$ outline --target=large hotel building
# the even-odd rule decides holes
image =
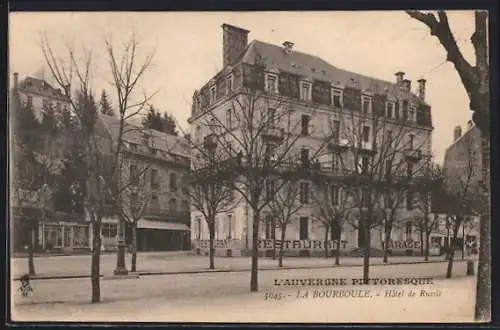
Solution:
[[[254,40],[248,43],[248,31],[225,23],[222,27],[223,37],[223,69],[193,94],[192,114],[189,119],[192,141],[201,145],[211,133],[209,122],[231,123],[232,109],[235,103],[244,104],[242,98],[250,89],[262,89],[266,95],[257,105],[271,111],[285,111],[289,114],[288,121],[295,124],[290,126],[277,124],[277,135],[296,136],[292,148],[302,161],[315,158],[320,172],[325,172],[325,180],[344,180],[341,175],[369,165],[368,157],[379,157],[381,164],[385,161],[379,149],[384,147],[388,135],[393,134],[399,141],[398,164],[403,164],[404,172],[414,177],[422,176],[430,161],[432,125],[431,108],[425,101],[425,79],[418,80],[415,91],[403,72],[397,72],[393,83],[340,69],[316,56],[303,53],[297,50],[292,42],[285,42],[280,46]],[[245,201],[237,199],[238,205],[230,211],[218,214],[215,225],[216,255],[243,255],[250,251],[252,240],[252,219],[251,210]],[[314,194],[315,184],[305,179],[300,196],[301,208],[294,215],[286,231],[285,240],[312,241],[325,239],[325,227],[317,218],[317,211],[310,195]],[[419,196],[408,191],[400,192],[404,199],[397,211],[398,225],[393,228],[392,241],[419,241],[419,232],[412,221],[419,210]],[[199,211],[191,209],[191,237],[194,249],[201,254],[206,253],[209,234],[207,225]],[[342,249],[346,253],[360,248],[364,243],[363,236],[358,227],[346,221],[341,233]],[[383,225],[371,228],[371,244],[374,249],[380,249],[383,239]],[[259,236],[262,240],[270,238],[267,222],[262,219]],[[233,125],[231,135],[240,136],[238,125]],[[297,249],[290,245],[286,254],[295,254]],[[334,198],[342,202],[341,191],[337,191]],[[334,137],[325,147],[324,136]],[[344,171],[339,171],[338,159],[342,159]],[[261,219],[266,218],[266,208],[261,213]],[[354,152],[354,144],[361,146]],[[196,164],[196,155],[191,162]]]

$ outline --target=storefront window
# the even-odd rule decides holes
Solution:
[[[105,238],[112,238],[116,237],[117,233],[117,224],[113,223],[105,223],[103,224],[102,225],[102,236]]]
[[[44,228],[44,236],[45,248],[48,249],[62,247],[62,226],[54,225],[45,225]]]
[[[89,228],[87,227],[74,227],[73,232],[73,247],[78,248],[84,248],[89,247]]]

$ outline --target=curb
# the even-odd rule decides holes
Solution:
[[[221,273],[244,272],[251,270],[248,268],[237,268],[235,269],[216,269],[212,270],[208,269],[198,270],[174,271],[155,272],[153,271],[149,272],[147,271],[134,273],[134,276],[129,276],[129,278],[138,278],[141,276],[168,275],[196,274],[211,273]],[[279,268],[263,268],[257,269],[260,271],[295,270],[304,269],[322,269],[327,268],[350,267],[362,267],[362,264],[341,264],[339,265],[329,265],[307,266],[286,266]],[[449,262],[446,260],[433,260],[431,261],[399,262],[390,263],[370,264],[370,267],[379,266],[408,265],[419,264],[440,263]],[[30,279],[33,280],[40,280],[63,279],[77,279],[90,278],[90,275],[72,275],[50,276],[35,276]],[[105,276],[101,274],[100,278],[112,279],[112,276]],[[13,279],[13,281],[20,281],[20,276]],[[456,260],[453,262],[465,262],[468,260]]]

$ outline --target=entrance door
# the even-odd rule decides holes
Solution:
[[[309,221],[308,217],[300,217],[299,239],[302,240],[306,240],[308,239],[309,225]]]

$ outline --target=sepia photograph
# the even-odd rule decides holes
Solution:
[[[8,244],[10,252],[10,317],[13,322],[312,323],[458,323],[491,321],[491,228],[489,22],[487,10],[392,11],[353,11],[69,12],[10,12],[9,17],[8,115],[9,127],[9,197]]]

